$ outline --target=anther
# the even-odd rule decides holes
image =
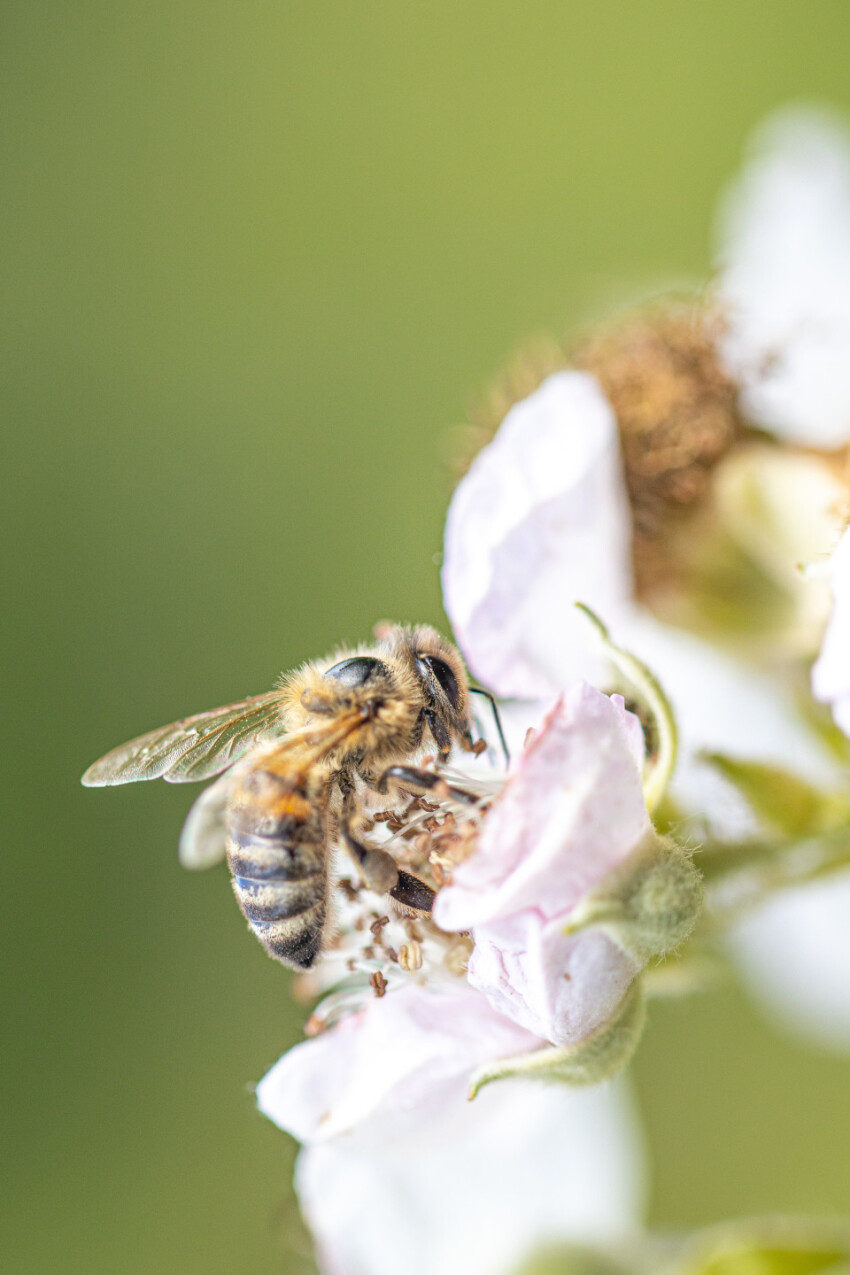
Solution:
[[[380,971],[375,971],[370,977],[369,981],[376,997],[381,999],[384,995],[387,987],[387,982],[383,975]]]
[[[415,971],[421,968],[423,963],[422,950],[420,943],[413,939],[410,943],[401,946],[398,953],[399,963],[402,969],[409,972]]]

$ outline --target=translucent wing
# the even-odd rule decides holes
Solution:
[[[210,778],[232,765],[247,749],[260,740],[283,734],[285,729],[280,712],[281,692],[275,691],[188,718],[147,733],[113,750],[92,765],[81,778],[85,786],[107,786],[162,777],[171,782],[193,782]]]

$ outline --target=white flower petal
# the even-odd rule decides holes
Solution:
[[[816,1041],[844,1051],[850,1051],[850,872],[845,872],[777,893],[736,928],[730,940],[739,961],[747,983],[780,1025],[789,1026]]]
[[[304,1149],[299,1156],[296,1184],[305,1217],[316,1238],[320,1263],[326,1275],[468,1275],[509,1275],[534,1249],[551,1242],[608,1243],[627,1236],[639,1223],[643,1202],[643,1165],[636,1125],[626,1091],[618,1085],[584,1090],[509,1080],[488,1087],[470,1104],[459,1090],[450,1101],[429,1107],[425,1118],[415,1130],[384,1126],[380,1139],[352,1135]]]
[[[812,686],[815,697],[831,705],[836,723],[850,737],[850,527],[844,533],[831,559],[832,577],[833,609],[827,628],[819,657],[812,670]]]
[[[631,596],[630,518],[622,471],[617,427],[612,410],[594,378],[583,372],[563,372],[550,376],[538,390],[508,413],[493,441],[480,452],[454,494],[446,525],[443,576],[444,601],[459,643],[474,674],[500,696],[545,697],[563,689],[580,671],[589,676],[594,668],[586,620],[575,611],[576,600],[590,604],[612,624]]]
[[[370,1002],[365,1010],[346,1018],[322,1035],[293,1047],[266,1075],[255,1090],[259,1109],[277,1125],[305,1143],[336,1137],[366,1122],[401,1125],[425,1109],[437,1109],[446,1093],[465,1085],[471,1072],[484,1061],[536,1049],[542,1042],[491,1009],[484,998],[461,981],[455,990],[427,991],[415,983]]]
[[[582,682],[566,697],[560,698],[515,766],[502,793],[486,817],[475,853],[455,870],[452,884],[438,893],[433,917],[444,930],[464,930],[533,909],[543,921],[566,913],[640,842],[651,827],[642,792],[635,718],[624,709],[621,697],[610,698]]]
[[[469,965],[469,979],[496,1009],[536,1035],[559,1045],[581,1039],[607,1020],[617,1008],[640,966],[600,931],[588,930],[568,938],[562,933],[571,911],[652,832],[642,788],[643,736],[637,719],[625,710],[621,696],[609,697],[582,682],[567,696],[560,697],[517,762],[502,793],[486,815],[475,853],[455,870],[452,884],[439,891],[433,912],[436,923],[449,930],[473,930],[475,946]]]
[[[486,996],[492,1007],[528,1030],[558,1046],[582,1040],[614,1014],[640,968],[627,953],[598,928],[570,936],[563,935],[563,920],[542,925],[536,912],[525,912],[494,925],[475,927],[475,946],[468,969],[469,982]]]
[[[746,168],[724,199],[720,225],[720,293],[731,323],[722,351],[730,372],[744,383],[743,405],[754,422],[790,441],[827,448],[838,447],[850,437],[850,133],[841,119],[813,108],[795,107],[778,112],[755,135]]]

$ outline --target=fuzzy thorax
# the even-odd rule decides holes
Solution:
[[[284,712],[294,731],[316,727],[325,731],[331,722],[340,721],[341,732],[349,715],[353,720],[350,731],[328,757],[340,764],[367,756],[374,765],[388,765],[397,758],[408,757],[419,748],[422,737],[420,718],[425,699],[412,674],[403,668],[390,670],[390,674],[374,678],[364,686],[345,688],[326,676],[323,668],[314,664],[304,667],[289,678],[284,687]]]
[[[428,626],[410,627],[393,625],[382,628],[375,643],[337,652],[323,660],[307,664],[286,679],[282,687],[282,709],[291,732],[305,732],[305,743],[309,748],[311,728],[328,740],[335,725],[340,742],[324,752],[325,759],[335,766],[364,765],[373,776],[394,762],[413,761],[424,745],[431,748],[436,740],[441,751],[469,736],[470,721],[467,677],[457,649]]]

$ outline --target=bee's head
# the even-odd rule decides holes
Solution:
[[[468,680],[458,651],[430,628],[386,627],[374,645],[306,666],[284,682],[284,706],[292,730],[327,722],[341,721],[351,713],[359,714],[360,722],[334,750],[338,762],[369,756],[376,766],[387,759],[410,758],[431,734],[440,754],[447,755],[454,743],[471,743]]]
[[[388,638],[395,646],[396,653],[411,669],[419,685],[423,702],[423,713],[440,752],[446,754],[455,742],[471,743],[471,723],[468,680],[459,651],[430,627],[421,626],[411,629],[393,629]]]

